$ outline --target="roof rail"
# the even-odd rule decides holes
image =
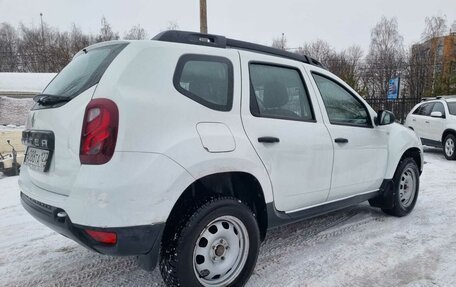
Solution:
[[[152,40],[198,45],[220,48],[235,48],[250,51],[259,52],[265,54],[277,56],[306,63],[323,68],[325,68],[320,62],[310,57],[262,45],[233,39],[226,38],[225,36],[193,32],[172,30],[168,30],[157,34]]]
[[[443,100],[456,98],[456,95],[447,95],[443,96],[429,97],[422,97],[421,100],[423,101],[434,100],[443,99]]]

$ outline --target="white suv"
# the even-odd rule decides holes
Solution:
[[[442,97],[423,99],[426,100],[416,105],[407,116],[405,125],[415,131],[416,133],[421,139],[423,145],[432,146],[442,148],[445,156],[448,160],[456,160],[456,154],[455,146],[456,140],[456,96],[443,96]]]
[[[421,143],[413,131],[394,122],[394,116],[388,111],[375,112],[354,90],[311,58],[221,36],[167,30],[149,41],[115,41],[93,45],[79,52],[36,99],[22,138],[28,147],[25,163],[20,175],[21,199],[26,210],[49,227],[92,250],[105,254],[138,256],[142,267],[151,270],[159,263],[164,282],[171,286],[239,286],[245,283],[254,269],[261,241],[265,238],[268,229],[366,201],[394,216],[403,216],[412,211],[417,200],[423,161]]]

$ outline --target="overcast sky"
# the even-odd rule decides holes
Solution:
[[[321,39],[328,41],[335,49],[340,50],[355,44],[359,45],[367,52],[369,45],[371,28],[378,22],[382,15],[389,17],[397,17],[400,32],[404,37],[406,45],[419,41],[424,25],[424,17],[435,15],[446,15],[449,27],[456,19],[456,0],[332,0],[282,0],[278,1],[256,0],[208,0],[208,25],[210,33],[225,35],[234,38],[270,45],[273,38],[285,33],[290,47],[296,47],[304,43]],[[21,22],[28,25],[39,25],[41,12],[46,23],[62,30],[69,29],[74,22],[86,32],[98,33],[101,17],[105,16],[115,31],[118,31],[121,36],[134,25],[139,24],[144,27],[151,37],[167,27],[170,22],[176,22],[181,30],[199,30],[199,0],[60,0],[0,0],[0,22],[7,22],[15,26]]]

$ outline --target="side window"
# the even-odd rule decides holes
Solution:
[[[444,114],[445,116],[445,111],[444,106],[441,102],[436,102],[433,107],[433,108],[431,112],[441,112],[443,116]]]
[[[336,82],[326,77],[313,73],[313,76],[316,82],[328,114],[329,119],[332,124],[352,125],[356,126],[369,127],[371,126],[371,122],[368,111],[362,102]]]
[[[250,74],[250,84],[251,88],[250,103],[250,108],[252,115],[259,117],[263,117],[283,119],[310,121],[314,120],[314,117],[307,91],[299,70],[286,67],[263,64],[250,64],[249,68]]]
[[[413,114],[417,115],[421,115],[421,113],[423,109],[423,104],[419,105],[414,111]]]
[[[179,92],[193,100],[209,108],[220,111],[228,111],[232,109],[233,95],[233,67],[231,62],[227,59],[222,57],[189,54],[181,57],[178,62],[173,81],[175,87]]]
[[[430,116],[430,115],[434,106],[434,103],[425,103],[426,104],[423,104],[421,109],[420,110],[419,116],[420,115],[426,116]]]

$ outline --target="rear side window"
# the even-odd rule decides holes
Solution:
[[[456,115],[456,102],[449,102],[448,105],[449,113],[452,115]]]
[[[251,89],[250,96],[250,108],[252,115],[259,117],[263,117],[283,119],[309,121],[313,121],[314,119],[307,91],[299,70],[293,68],[263,64],[250,64],[249,68],[250,72],[250,85]]]
[[[73,98],[99,82],[103,74],[114,59],[125,47],[128,43],[118,44],[110,45],[88,50],[87,52],[79,54],[53,79],[43,92],[43,94]]]
[[[189,54],[182,56],[179,60],[174,76],[174,86],[179,92],[191,99],[209,108],[220,111],[228,111],[232,109],[233,95],[233,67],[231,62],[226,58],[214,56],[198,55]]]
[[[434,106],[433,107],[432,112],[441,112],[444,117],[445,114],[445,110],[443,104],[440,102],[436,102]]]

